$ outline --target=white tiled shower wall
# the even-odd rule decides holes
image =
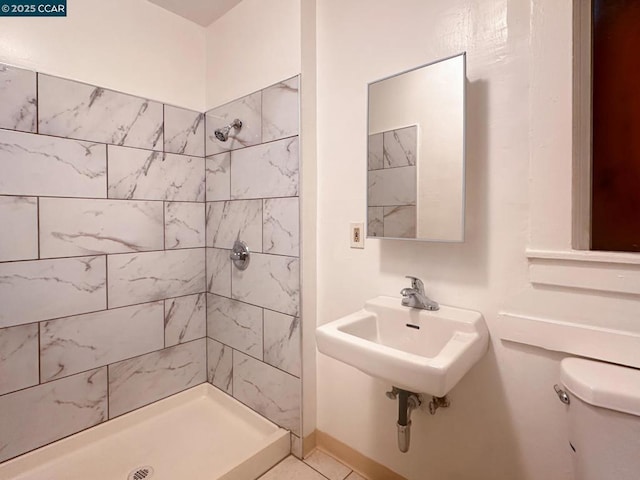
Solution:
[[[210,313],[207,321],[207,292],[215,285],[231,284],[231,266],[205,246],[221,246],[205,228],[205,199],[246,198],[246,191],[234,197],[215,172],[216,156],[205,159],[205,123],[203,114],[76,82],[0,65],[0,426],[0,462],[205,381],[207,377],[207,341],[211,352],[213,339],[205,340],[207,326],[220,329]],[[281,344],[280,317],[264,328],[265,353],[253,356],[287,370],[292,356],[283,357],[289,344]],[[278,223],[280,210],[265,218],[266,241],[273,249],[293,247],[279,239]],[[253,300],[250,281],[238,279],[233,297]],[[290,293],[294,301],[279,300],[289,309],[278,314],[297,315],[297,279]],[[245,363],[238,352],[233,354],[238,393]],[[270,411],[247,393],[238,398],[268,416]],[[284,411],[295,410],[299,419],[299,397],[294,410],[289,396]],[[273,378],[287,386],[299,378]],[[254,269],[270,264],[255,257]],[[219,230],[228,236],[236,222]],[[220,345],[226,356],[231,357],[231,348]],[[285,421],[273,419],[293,430]],[[262,276],[278,278],[265,271]]]
[[[206,233],[208,282],[207,295],[208,376],[209,381],[268,418],[299,436],[301,430],[300,365],[299,167],[299,78],[295,77],[209,111],[206,115],[207,135],[207,153],[215,153],[206,159],[207,205],[207,224]],[[252,253],[249,269],[241,271],[232,267],[228,254],[236,238],[245,241]],[[232,122],[236,117],[244,123],[236,137],[224,143],[218,141],[213,134],[215,129]]]

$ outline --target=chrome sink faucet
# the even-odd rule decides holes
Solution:
[[[403,288],[400,292],[403,297],[401,302],[403,306],[407,306],[413,308],[429,310],[434,311],[439,309],[439,304],[426,296],[423,283],[419,278],[411,276],[406,276],[406,278],[411,279],[411,288]]]

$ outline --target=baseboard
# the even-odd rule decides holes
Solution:
[[[317,445],[316,430],[313,431],[313,432],[304,438],[303,443],[302,454],[304,458],[315,449]]]
[[[355,471],[369,480],[408,480],[400,475],[381,464],[373,460],[340,441],[323,432],[316,430],[309,437],[314,436],[315,442],[317,448],[326,452]]]

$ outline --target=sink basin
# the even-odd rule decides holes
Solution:
[[[387,381],[392,385],[409,391],[442,397],[450,391],[485,353],[488,347],[489,334],[482,315],[475,311],[440,305],[439,311],[429,311],[402,306],[399,298],[380,296],[366,302],[363,309],[317,328],[316,333],[317,345],[320,352],[354,367],[370,375]]]

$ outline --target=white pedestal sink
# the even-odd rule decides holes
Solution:
[[[446,306],[442,306],[436,311],[423,310],[402,306],[399,298],[380,296],[366,302],[363,309],[319,327],[315,332],[319,351],[356,368],[370,375],[387,381],[392,385],[409,391],[444,397],[483,356],[488,348],[489,334],[482,315],[475,311]]]

